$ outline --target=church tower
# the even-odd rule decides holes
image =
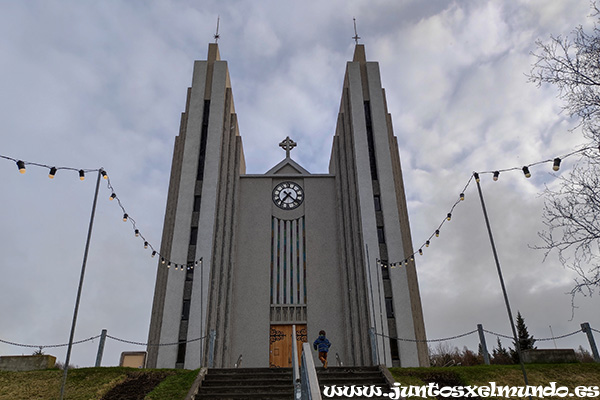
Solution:
[[[332,353],[346,365],[361,365],[416,366],[428,364],[424,325],[414,263],[404,268],[389,269],[380,265],[413,255],[397,144],[380,81],[378,63],[367,62],[363,45],[356,45],[354,60],[348,63],[328,174],[310,173],[291,158],[296,143],[288,137],[279,144],[285,152],[285,159],[264,174],[246,174],[241,137],[239,133],[226,61],[221,61],[217,44],[210,44],[207,61],[195,61],[193,77],[175,144],[149,335],[148,367],[195,368],[201,366],[232,367],[241,355],[245,367],[290,367],[292,346],[314,339],[323,328],[333,343]],[[294,329],[297,343],[292,343]]]

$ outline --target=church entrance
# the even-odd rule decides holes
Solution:
[[[305,325],[271,325],[270,333],[269,362],[271,368],[277,368],[292,367],[292,360],[293,354],[292,345],[294,345],[293,340],[293,327],[295,326],[296,330],[296,342],[295,344],[298,350],[298,363],[300,360],[302,349],[302,343],[307,342],[307,330]]]

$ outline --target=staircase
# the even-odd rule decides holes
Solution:
[[[323,399],[347,399],[351,397],[337,396],[330,397],[333,393],[330,391],[324,392],[326,386],[331,387],[334,385],[338,388],[349,387],[353,385],[357,387],[361,387],[365,386],[369,388],[373,385],[381,389],[381,396],[359,396],[355,395],[351,398],[360,399],[389,399],[389,397],[382,395],[391,393],[390,387],[384,374],[377,366],[370,367],[329,367],[325,369],[318,367],[317,372],[321,393]]]
[[[208,369],[197,394],[195,395],[194,400],[231,399],[262,399],[293,400],[292,368],[232,368],[230,369]],[[373,385],[380,388],[382,394],[391,392],[388,382],[383,372],[376,367],[330,367],[326,370],[321,367],[317,367],[317,374],[323,400],[330,399],[346,399],[350,397],[340,396],[329,397],[324,395],[325,386],[341,388],[345,386],[369,387]],[[370,399],[390,399],[386,396],[371,396]],[[365,396],[352,396],[357,399],[368,398]]]
[[[292,368],[232,368],[230,369],[209,369],[201,385],[197,394],[194,398],[195,400],[226,399],[274,399],[289,400],[293,399]]]

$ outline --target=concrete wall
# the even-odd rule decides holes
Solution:
[[[28,371],[49,369],[55,367],[56,357],[49,355],[43,355],[39,356],[0,356],[0,370],[7,371]]]
[[[294,175],[255,176],[240,176],[240,184],[235,265],[231,331],[231,349],[229,363],[233,365],[239,355],[243,355],[244,367],[269,367],[270,301],[271,279],[271,217],[290,220],[305,216],[306,250],[307,318],[308,339],[311,343],[318,335],[319,330],[324,329],[334,344],[332,351],[339,353],[342,360],[348,360],[348,351],[344,345],[346,332],[340,273],[336,208],[334,177],[325,175]],[[305,196],[303,204],[294,210],[283,210],[274,205],[271,196],[273,188],[279,183],[287,180],[296,182],[303,187]]]
[[[523,363],[574,363],[578,362],[574,349],[532,349],[530,350],[525,350],[522,352],[523,358]]]

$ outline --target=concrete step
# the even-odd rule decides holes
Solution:
[[[293,398],[292,372],[291,368],[280,368],[276,369],[264,368],[242,368],[230,369],[209,369],[200,387],[195,399],[199,400],[216,399],[284,399],[289,400]]]

